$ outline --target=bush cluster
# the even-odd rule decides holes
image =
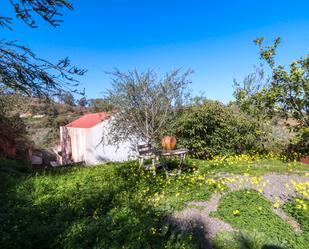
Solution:
[[[226,155],[246,153],[260,153],[267,152],[274,149],[285,149],[286,140],[282,139],[285,135],[279,132],[275,132],[271,123],[262,122],[241,112],[238,108],[232,105],[227,106],[219,102],[207,100],[202,103],[192,105],[182,110],[168,132],[177,135],[179,145],[189,149],[193,157],[198,158],[211,158],[217,155]]]

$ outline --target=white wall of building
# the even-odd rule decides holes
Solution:
[[[113,119],[109,119],[102,122],[91,128],[75,128],[69,127],[67,128],[61,127],[61,133],[63,133],[63,129],[67,129],[69,134],[71,138],[72,156],[74,162],[78,162],[83,161],[88,165],[92,165],[97,164],[102,162],[119,161],[125,161],[136,158],[136,145],[129,141],[125,141],[117,145],[108,143],[109,137],[109,126]]]
[[[60,135],[61,145],[62,157],[61,164],[65,164],[73,162],[79,162],[84,161],[85,157],[85,147],[86,135],[87,129],[68,127],[60,127]]]

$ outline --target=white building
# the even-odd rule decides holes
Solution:
[[[61,164],[84,162],[89,165],[96,164],[101,162],[116,161],[126,161],[135,158],[136,154],[135,145],[128,141],[123,142],[117,145],[110,144],[105,141],[108,136],[109,129],[112,118],[107,112],[102,112],[98,113],[87,114],[72,122],[64,126],[60,127],[61,158]]]

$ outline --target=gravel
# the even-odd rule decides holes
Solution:
[[[182,230],[186,231],[191,230],[197,235],[200,241],[201,248],[212,248],[211,243],[212,240],[218,232],[229,231],[229,232],[236,231],[229,224],[217,218],[211,217],[210,218],[209,214],[217,210],[217,206],[222,195],[217,193],[212,196],[210,200],[205,202],[191,202],[187,204],[187,208],[182,211],[174,213],[171,219],[172,223]]]
[[[289,175],[281,175],[273,173],[269,173],[260,177],[256,177],[240,175],[230,175],[226,174],[224,176],[236,180],[233,182],[227,182],[226,185],[233,191],[240,189],[244,189],[248,188],[257,190],[262,190],[262,194],[269,200],[272,202],[278,201],[281,205],[283,204],[296,195],[295,191],[292,187],[291,180],[297,183],[309,181],[309,176]],[[253,184],[254,178],[260,180],[259,184]],[[290,189],[287,188],[286,184],[290,185]],[[266,186],[263,189],[263,184]],[[219,177],[222,178],[223,174]]]

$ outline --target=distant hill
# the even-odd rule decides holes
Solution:
[[[17,95],[11,95],[9,100],[10,104],[8,108],[7,115],[12,116],[17,116],[24,122],[29,140],[33,141],[35,148],[40,149],[52,148],[58,143],[59,131],[59,127],[68,123],[86,113],[90,112],[90,108],[86,107],[74,106],[63,103],[59,103],[54,101],[46,101],[35,98],[28,97]]]

